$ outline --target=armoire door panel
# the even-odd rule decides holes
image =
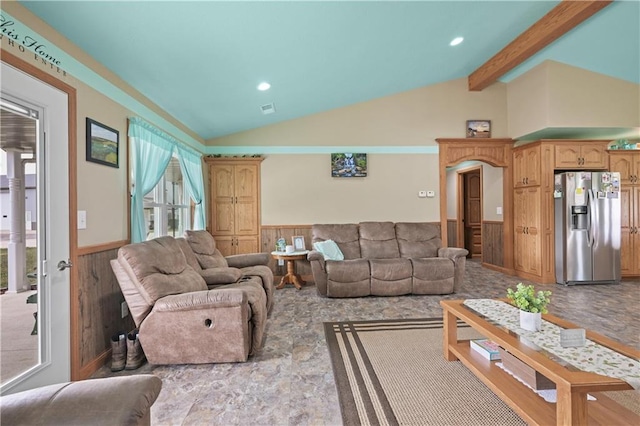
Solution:
[[[229,236],[221,236],[217,235],[219,236],[215,236],[216,248],[220,251],[223,256],[228,256],[236,254],[235,249],[233,237]]]
[[[215,203],[212,203],[213,217],[213,227],[212,231],[214,235],[232,235],[234,232],[234,206],[230,199],[216,199]]]
[[[236,239],[236,254],[247,253],[256,253],[260,252],[258,245],[258,236],[237,236]]]
[[[212,193],[216,199],[232,198],[234,195],[234,179],[233,166],[229,165],[217,165],[216,167],[211,169]]]
[[[235,172],[235,196],[239,199],[243,198],[250,199],[248,198],[254,199],[257,194],[257,166],[251,164],[249,165],[237,165]]]
[[[235,234],[241,235],[256,234],[258,233],[258,225],[256,220],[257,212],[257,206],[254,201],[244,202],[239,200],[235,207]]]

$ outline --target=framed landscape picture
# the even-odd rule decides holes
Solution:
[[[86,120],[86,160],[112,167],[119,168],[119,133],[118,131],[87,117]]]
[[[466,123],[466,138],[491,138],[491,120],[468,120]]]

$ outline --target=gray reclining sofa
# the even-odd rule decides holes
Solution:
[[[362,222],[358,224],[317,224],[312,226],[312,239],[313,243],[331,240],[335,242],[344,256],[344,260],[327,260],[321,252],[314,250],[308,254],[314,280],[319,294],[330,297],[393,296],[412,294],[447,294],[455,292],[460,288],[464,277],[466,258],[468,253],[467,249],[441,247],[440,230],[438,226],[426,223]]]

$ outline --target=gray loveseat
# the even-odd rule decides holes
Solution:
[[[314,250],[308,254],[314,280],[319,294],[329,297],[394,296],[410,294],[448,294],[457,291],[461,285],[464,277],[467,249],[441,247],[440,230],[437,226],[427,223],[363,222],[359,224],[317,224],[312,226],[312,243],[330,240],[335,242],[344,256],[344,260],[326,260],[323,254]]]
[[[152,364],[193,364],[223,362],[242,362],[262,348],[268,312],[273,305],[273,276],[266,265],[256,265],[251,261],[267,261],[269,256],[239,255],[228,260],[217,253],[212,237],[204,231],[194,231],[184,239],[167,236],[121,247],[116,258],[110,262],[136,325],[139,329],[139,338],[148,361]]]

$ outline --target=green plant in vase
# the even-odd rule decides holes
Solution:
[[[514,305],[520,309],[520,324],[521,328],[531,331],[539,331],[541,328],[541,313],[548,313],[547,306],[550,302],[551,291],[535,291],[534,285],[525,285],[522,283],[518,283],[515,291],[509,287],[507,290],[507,297]]]

